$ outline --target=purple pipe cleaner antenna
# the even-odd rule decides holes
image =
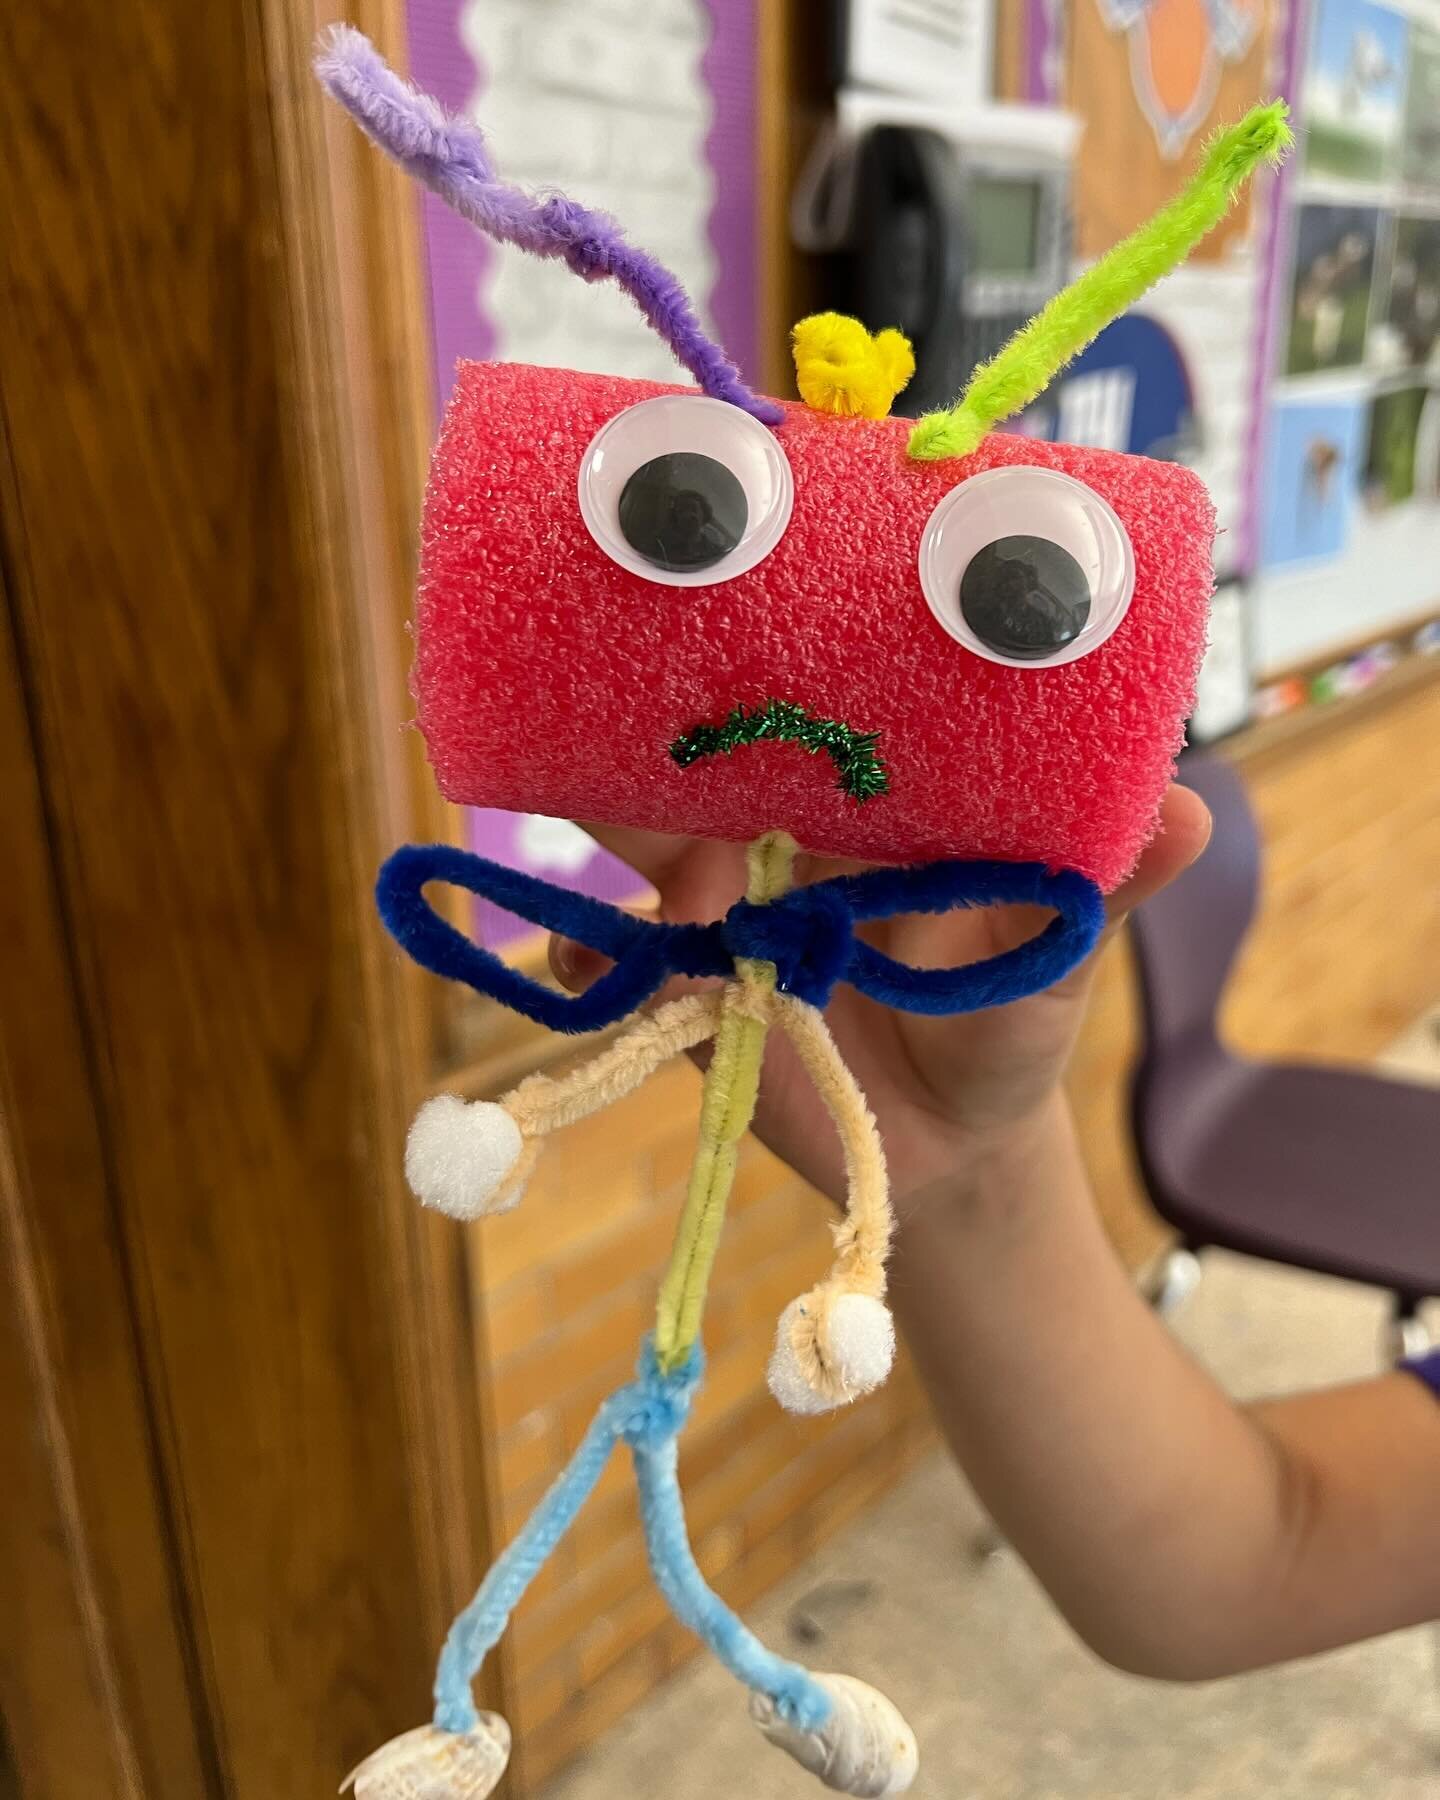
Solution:
[[[629,294],[652,327],[709,396],[734,404],[770,426],[785,416],[777,404],[751,392],[718,345],[705,332],[682,286],[668,269],[627,241],[614,220],[558,194],[541,199],[497,178],[482,132],[397,76],[362,32],[341,24],[322,36],[313,66],[323,86],[380,148],[484,234],[540,257],[559,259],[587,282],[611,277]]]

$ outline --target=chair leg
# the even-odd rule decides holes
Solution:
[[[1422,1355],[1431,1348],[1431,1334],[1419,1314],[1420,1300],[1416,1296],[1397,1293],[1392,1296],[1391,1316],[1387,1322],[1382,1349],[1387,1362],[1393,1364],[1403,1359]]]
[[[1160,1317],[1167,1319],[1173,1316],[1193,1294],[1200,1282],[1202,1271],[1198,1256],[1190,1246],[1181,1244],[1170,1250],[1151,1273],[1144,1286],[1145,1299]]]
[[[1440,1622],[1429,1627],[1432,1682],[1432,1695],[1436,1704],[1440,1704]]]
[[[973,1564],[983,1566],[997,1560],[1008,1546],[1004,1534],[996,1524],[987,1518],[977,1529],[968,1542],[968,1552]]]

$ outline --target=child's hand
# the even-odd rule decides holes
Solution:
[[[884,1138],[896,1197],[909,1196],[954,1172],[961,1162],[1039,1118],[1058,1083],[1078,1030],[1093,973],[1093,957],[1054,988],[1006,1006],[946,1019],[912,1015],[885,1008],[841,983],[827,1011],[828,1024],[874,1111]],[[744,890],[744,851],[739,846],[596,826],[591,833],[656,887],[664,920],[704,922],[720,917]],[[755,1127],[758,1136],[804,1177],[838,1200],[842,1187],[838,1145],[817,1097],[782,1040],[771,1036]],[[868,941],[901,961],[920,966],[951,966],[995,955],[1033,936],[1050,916],[1041,909],[1010,907],[895,918],[862,927]],[[1202,852],[1211,826],[1203,802],[1189,790],[1173,785],[1165,799],[1159,830],[1130,881],[1109,899],[1107,939],[1132,907],[1165,886]],[[557,979],[573,991],[587,986],[607,965],[602,957],[567,940],[554,940],[550,958]],[[801,856],[796,879],[807,883],[858,867]]]
[[[841,984],[826,1014],[837,1041],[867,1094],[885,1139],[901,1227],[893,1246],[888,1297],[944,1432],[985,1508],[1087,1645],[1120,1668],[1153,1677],[1206,1680],[1350,1642],[1440,1615],[1440,1542],[1434,1496],[1440,1481],[1440,1414],[1429,1391],[1408,1374],[1239,1410],[1146,1306],[1104,1235],[1068,1118],[1054,1100],[1093,977],[1087,964],[1050,990],[1004,1007],[948,1019],[892,1013]],[[594,834],[655,883],[666,918],[697,922],[720,917],[742,889],[743,853],[735,847],[611,830]],[[797,1171],[838,1200],[842,1174],[830,1122],[778,1031],[770,1034],[756,1129]],[[1016,910],[895,919],[864,928],[879,948],[911,964],[950,965],[991,955],[1032,936],[1042,919]],[[1210,830],[1205,807],[1189,790],[1170,788],[1157,836],[1109,908],[1109,932],[1199,855]],[[558,943],[551,956],[565,985],[582,988],[604,965],[590,953]],[[805,859],[802,880],[841,869]]]

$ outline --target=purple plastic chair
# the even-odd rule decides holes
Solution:
[[[1216,1016],[1227,978],[1256,910],[1260,862],[1258,833],[1241,781],[1233,768],[1220,760],[1190,755],[1180,763],[1180,780],[1203,796],[1214,817],[1214,835],[1205,853],[1188,872],[1131,916],[1130,935],[1139,973],[1144,1042],[1132,1089],[1132,1123],[1142,1175],[1154,1208],[1181,1236],[1180,1260],[1166,1273],[1167,1299],[1193,1285],[1196,1252],[1214,1246],[1387,1289],[1394,1297],[1394,1348],[1408,1354],[1426,1344],[1416,1308],[1440,1292],[1440,1090],[1353,1069],[1247,1060],[1227,1049],[1218,1036]]]

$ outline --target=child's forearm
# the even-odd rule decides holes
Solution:
[[[981,1152],[948,1189],[914,1197],[904,1205],[893,1265],[892,1300],[951,1446],[993,1517],[1082,1637],[1107,1660],[1143,1673],[1187,1680],[1229,1673],[1432,1616],[1440,1607],[1440,1532],[1424,1499],[1440,1480],[1440,1410],[1417,1383],[1399,1375],[1352,1390],[1246,1411],[1231,1403],[1145,1306],[1107,1242],[1095,1213],[1066,1110],[1058,1099],[1039,1125]],[[1370,1458],[1357,1492],[1347,1490],[1343,1475],[1354,1459]]]

